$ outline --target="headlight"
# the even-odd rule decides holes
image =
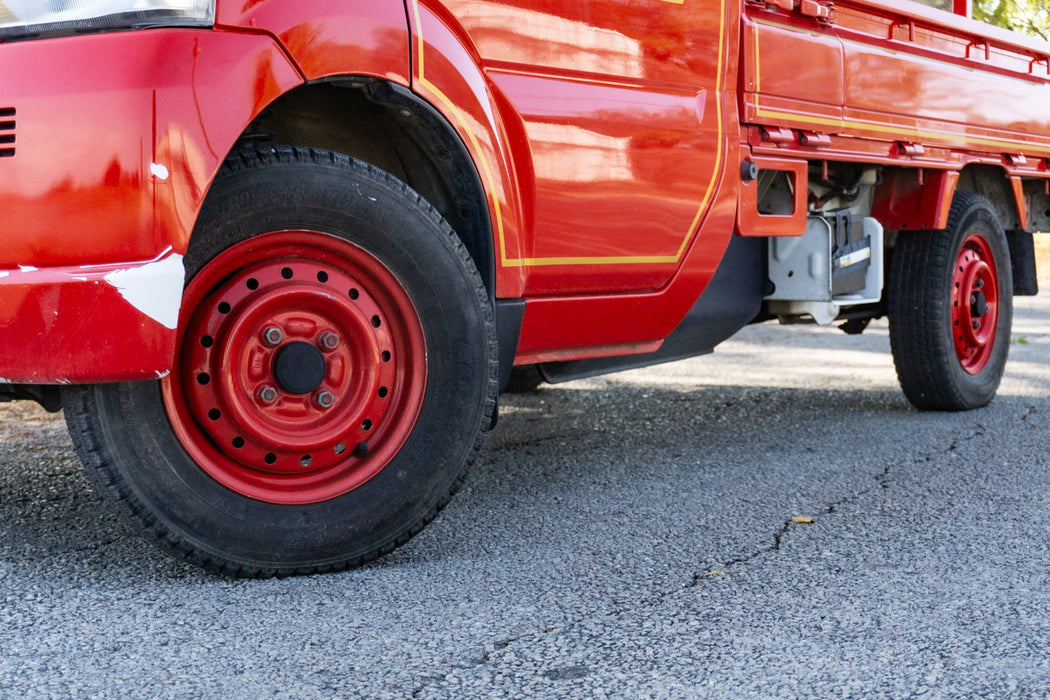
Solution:
[[[209,26],[214,22],[215,0],[0,0],[0,39],[31,35],[90,32],[118,28],[132,28],[161,25],[192,26]]]

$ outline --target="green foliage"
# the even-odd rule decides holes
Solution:
[[[1050,41],[1050,0],[973,0],[973,18],[1001,27]]]

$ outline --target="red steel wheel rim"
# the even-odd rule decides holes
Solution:
[[[417,420],[426,385],[426,352],[422,327],[414,305],[396,276],[372,254],[340,238],[313,231],[284,231],[264,234],[236,244],[207,264],[190,282],[185,292],[174,372],[161,382],[168,417],[184,448],[206,473],[227,487],[249,498],[280,504],[303,504],[328,500],[355,489],[381,471],[403,445]]]
[[[998,281],[994,257],[986,240],[978,234],[971,234],[964,241],[957,258],[952,281],[952,305],[951,312],[953,339],[957,357],[964,370],[971,374],[979,374],[988,363],[994,349],[998,324],[998,310],[999,304]]]

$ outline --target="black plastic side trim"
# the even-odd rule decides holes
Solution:
[[[753,320],[760,312],[762,303],[763,267],[766,239],[734,236],[714,276],[701,296],[679,325],[665,341],[658,351],[648,354],[541,364],[538,368],[546,381],[556,383],[682,359],[711,352],[715,346],[730,337]]]
[[[495,306],[495,312],[499,359],[498,379],[500,395],[504,392],[508,386],[520,336],[521,327],[526,305],[524,299],[498,300]]]

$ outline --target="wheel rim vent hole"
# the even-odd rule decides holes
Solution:
[[[221,417],[221,410],[214,408],[209,410],[208,417],[213,421],[218,421]]]
[[[254,278],[250,278],[246,281],[246,285],[249,290],[256,290],[259,286],[259,282]]]
[[[345,452],[346,448],[344,443],[338,443],[334,448],[334,450],[337,455],[341,455]]]
[[[350,299],[354,300],[358,299],[360,295],[358,290],[355,288],[351,288],[348,293]]]
[[[387,397],[389,392],[387,387],[380,387],[377,393],[379,398],[385,398]]]
[[[269,465],[273,465],[277,460],[277,456],[273,453],[267,453],[264,458],[265,463]]]
[[[293,272],[291,268],[286,267],[281,270],[281,276],[285,279],[291,279],[293,276]]]
[[[235,437],[232,441],[232,446],[237,449],[242,448],[245,444],[245,440],[241,437]]]
[[[304,467],[309,467],[312,462],[312,457],[309,455],[305,455],[300,458],[300,465]]]
[[[197,375],[197,383],[203,386],[209,384],[210,380],[210,374],[203,372]]]
[[[213,336],[208,335],[204,335],[200,340],[201,346],[205,348],[209,348],[213,346],[214,342]]]
[[[227,314],[230,312],[231,308],[230,304],[226,302],[219,302],[217,309],[221,314]]]
[[[327,273],[323,271],[319,271],[317,274],[317,278],[319,282],[323,283],[327,283],[329,277]]]
[[[391,353],[388,351],[383,351],[381,355],[381,358],[383,362],[389,362],[391,359]]]
[[[362,430],[366,431],[370,431],[373,426],[373,422],[369,419],[365,419],[361,425]]]

